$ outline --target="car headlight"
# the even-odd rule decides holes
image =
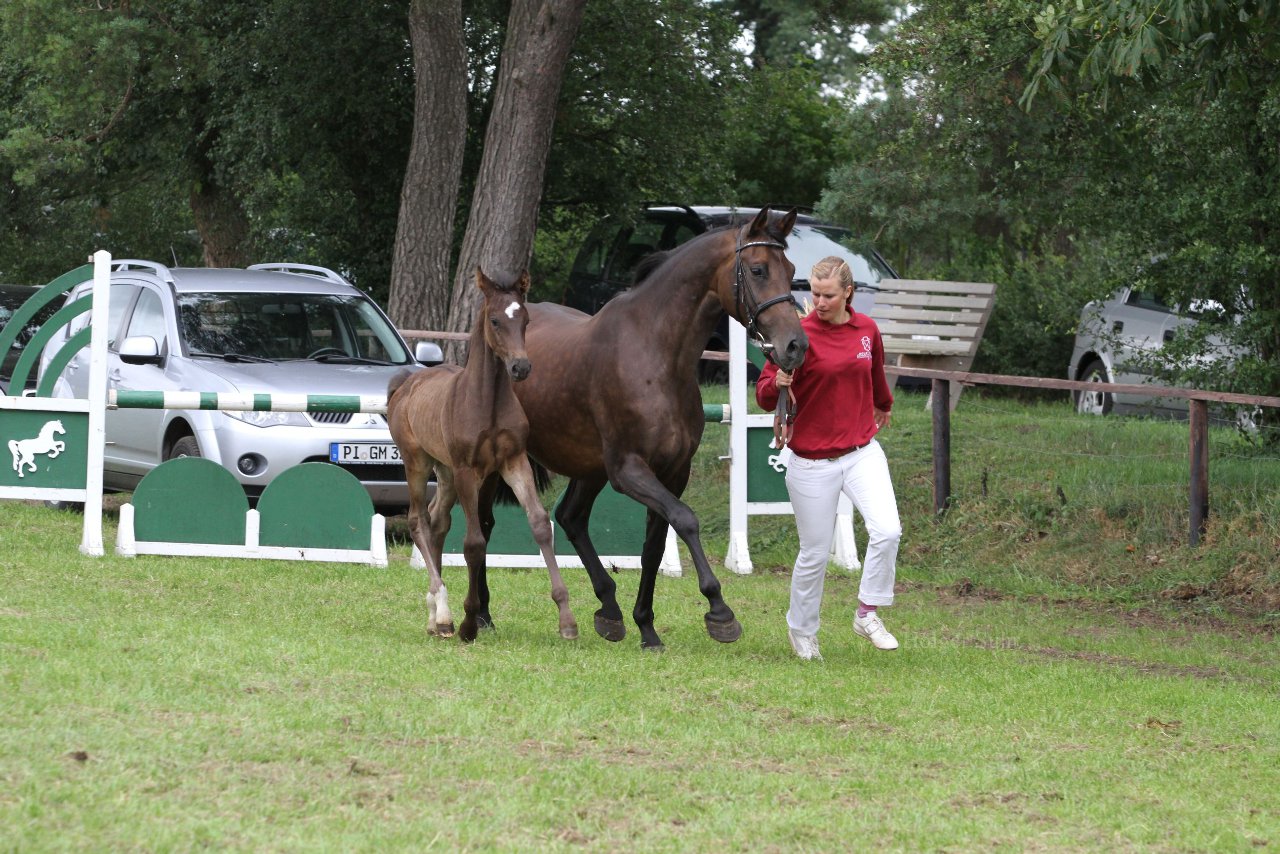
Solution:
[[[222,413],[227,416],[257,427],[286,426],[298,426],[305,427],[312,426],[303,413],[297,412],[251,411],[233,411],[227,410]]]

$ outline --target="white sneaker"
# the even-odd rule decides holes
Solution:
[[[808,637],[798,635],[789,629],[788,636],[793,649],[798,657],[804,660],[823,660],[821,655],[816,637]]]
[[[871,641],[876,648],[882,650],[896,650],[899,645],[898,641],[885,627],[876,612],[872,611],[863,617],[855,617],[853,624],[853,629],[855,633]]]

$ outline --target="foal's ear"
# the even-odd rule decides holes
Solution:
[[[475,276],[477,288],[483,292],[496,288],[496,284],[484,273],[478,264],[475,270]]]

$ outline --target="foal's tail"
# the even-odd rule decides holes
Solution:
[[[396,393],[413,374],[413,371],[406,369],[402,369],[393,376],[389,382],[387,390],[387,401],[389,405],[393,397]]]
[[[539,493],[545,492],[552,482],[553,474],[544,466],[531,457],[529,459],[533,472],[535,485]],[[515,505],[519,503],[517,498],[507,483],[498,477],[498,485],[495,494],[495,503],[505,505]]]

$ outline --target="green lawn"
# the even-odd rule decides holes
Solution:
[[[886,440],[906,524],[899,603],[885,614],[903,649],[880,654],[850,632],[857,576],[833,574],[824,605],[823,662],[800,662],[789,651],[783,618],[794,539],[783,519],[752,521],[754,576],[717,572],[745,630],[738,644],[720,645],[706,637],[694,574],[659,579],[655,604],[666,653],[641,653],[634,630],[618,645],[589,631],[595,601],[581,569],[564,571],[584,637],[560,641],[544,570],[494,570],[490,577],[498,629],[469,646],[424,635],[424,574],[407,567],[408,545],[396,540],[389,569],[277,562],[78,555],[78,517],[20,501],[0,504],[0,850],[746,850],[1061,850],[1252,851],[1280,847],[1280,679],[1271,614],[1224,586],[1234,570],[1276,545],[1277,512],[1266,454],[1215,474],[1215,512],[1206,544],[1196,551],[1179,542],[1178,475],[1186,425],[1083,421],[1051,407],[985,401],[967,394],[955,416],[956,508],[941,524],[931,520],[927,490],[928,421],[921,407],[903,405]],[[710,427],[690,500],[702,515],[709,554],[723,557],[725,523],[714,514],[717,443]],[[1106,454],[1147,458],[1117,479],[1069,468],[1061,461],[1092,441]],[[635,597],[637,572],[616,575],[625,612]],[[466,576],[453,568],[446,574],[459,609]],[[1202,593],[1171,595],[1183,584],[1201,585]]]

